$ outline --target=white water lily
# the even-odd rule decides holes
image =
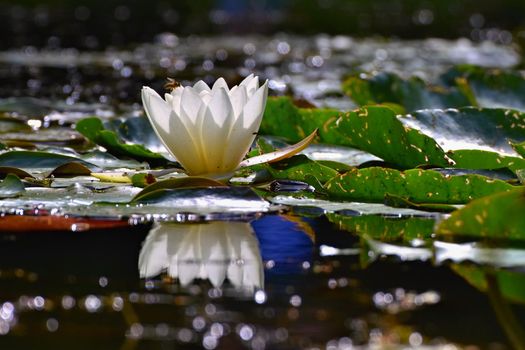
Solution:
[[[260,126],[266,103],[268,91],[267,81],[260,87],[258,78],[252,74],[245,78],[240,84],[229,89],[224,79],[220,77],[211,88],[202,81],[197,82],[194,86],[176,87],[162,99],[155,91],[148,87],[142,87],[142,100],[147,115],[155,131],[167,149],[180,163],[190,175],[225,173],[236,170],[252,144]]]
[[[145,241],[139,257],[139,266],[140,276],[144,278],[154,277],[166,271],[170,277],[177,278],[183,287],[189,284],[195,279],[209,279],[213,286],[220,287],[227,278],[236,288],[251,291],[263,287],[264,279],[262,260],[257,239],[250,224],[243,222],[211,222],[203,224],[186,224],[160,223],[151,230]]]

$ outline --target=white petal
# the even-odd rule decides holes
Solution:
[[[189,87],[185,87],[181,97],[181,115],[183,118],[183,122],[185,122],[184,118],[189,121],[191,125],[195,125],[197,120],[198,113],[202,103],[202,99],[196,91]]]
[[[173,100],[173,96],[169,93],[165,93],[164,98],[165,96],[165,100],[169,106],[170,105],[171,105]]]
[[[168,103],[164,100],[152,89],[148,87],[143,87],[141,92],[143,104],[144,108],[149,119],[155,130],[159,129],[166,133],[169,133],[169,120],[172,109]]]
[[[207,170],[210,173],[220,172],[224,170],[232,170],[222,168],[223,160],[223,156],[228,135],[233,121],[234,121],[233,108],[231,104],[226,91],[221,88],[212,96],[205,113],[202,131],[203,153],[206,160]]]
[[[257,132],[259,128],[264,112],[265,107],[268,93],[268,82],[266,81],[249,99],[245,106],[243,110],[243,128],[248,129],[253,132]]]
[[[230,91],[229,95],[236,119],[239,117],[248,99],[247,97],[246,88],[243,86],[236,86]]]
[[[250,98],[256,91],[259,87],[259,79],[256,75],[254,78],[249,81],[246,87],[248,96]]]
[[[235,122],[230,131],[230,133],[225,142],[225,148],[223,160],[223,168],[227,170],[232,170],[236,169],[250,148],[257,134],[249,131],[243,127],[243,118],[241,113],[240,117]]]
[[[225,78],[220,77],[220,78],[216,80],[212,88],[212,93],[214,93],[220,89],[221,88],[226,89],[224,90],[229,91],[228,85],[224,79]]]
[[[209,87],[204,81],[200,80],[198,82],[194,84],[193,88],[197,93],[201,93],[203,91],[211,91]]]
[[[246,77],[244,79],[239,85],[240,86],[248,86],[251,80],[253,80],[254,76],[254,74],[252,73],[250,74]]]
[[[201,145],[197,135],[189,131],[181,119],[174,115],[171,119],[170,128],[173,132],[169,135],[164,135],[165,144],[170,152],[181,164],[189,174],[201,174],[205,172],[206,166],[203,153],[201,150]]]

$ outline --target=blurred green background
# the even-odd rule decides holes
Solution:
[[[95,0],[82,2],[69,0],[39,1],[34,0],[0,1],[0,49],[33,45],[39,47],[74,47],[82,49],[103,49],[111,45],[125,45],[130,43],[149,41],[157,34],[163,32],[172,32],[178,35],[203,34],[246,33],[273,34],[280,32],[295,33],[304,35],[322,33],[358,36],[374,36],[397,37],[405,39],[431,37],[452,38],[465,37],[476,41],[489,40],[501,43],[519,42],[525,40],[525,0],[482,1],[470,0],[443,0],[439,1],[421,0],[295,0],[239,1],[227,0],[179,1],[171,0],[127,1]]]

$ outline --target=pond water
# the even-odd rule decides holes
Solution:
[[[182,199],[165,198],[147,205],[126,205],[141,189],[101,182],[88,176],[57,178],[49,187],[27,187],[24,193],[0,201],[2,216],[0,243],[0,344],[1,348],[148,349],[196,348],[215,349],[351,349],[355,348],[512,349],[505,332],[525,319],[525,308],[504,301],[498,293],[485,294],[467,282],[469,274],[457,270],[488,266],[494,274],[502,267],[523,278],[523,246],[482,245],[468,240],[422,239],[447,214],[389,207],[382,204],[338,203],[308,198],[308,187],[300,198],[281,189],[294,191],[297,184],[284,181],[269,189],[264,200],[243,190],[190,193]],[[19,150],[44,150],[81,159],[106,169],[142,169],[148,166],[133,160],[119,160],[91,147],[72,127],[79,119],[95,115],[114,127],[127,142],[140,142],[152,150],[166,153],[143,120],[139,92],[143,84],[161,91],[167,75],[187,84],[201,78],[210,84],[220,75],[235,83],[252,71],[269,80],[270,95],[292,95],[300,104],[348,110],[357,106],[341,90],[341,80],[351,72],[393,71],[404,77],[415,75],[433,82],[452,65],[465,63],[505,68],[520,64],[521,57],[515,46],[472,41],[355,39],[347,36],[320,36],[184,37],[164,32],[152,42],[101,51],[26,47],[0,52],[0,75],[4,82],[0,87],[0,141]],[[316,146],[304,152],[314,159],[337,160],[353,166],[378,159],[369,153],[328,146]],[[38,185],[62,164],[59,160],[41,163],[1,158],[1,166],[20,166]],[[64,219],[54,226],[46,218],[56,216]],[[123,204],[108,207],[108,200]],[[277,144],[283,140],[267,139]]]

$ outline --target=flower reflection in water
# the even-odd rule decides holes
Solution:
[[[157,276],[165,271],[170,277],[178,279],[182,286],[186,286],[196,279],[209,279],[213,286],[220,287],[227,278],[235,288],[251,291],[255,289],[263,288],[264,280],[263,266],[258,243],[250,224],[245,222],[222,222],[221,221],[198,224],[188,224],[160,223],[153,227],[145,241],[139,257],[139,269],[141,278],[149,278]]]

